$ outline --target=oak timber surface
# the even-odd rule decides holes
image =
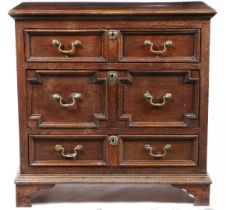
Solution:
[[[31,206],[31,198],[40,190],[50,188],[57,184],[66,183],[70,185],[74,183],[122,183],[170,184],[177,188],[185,190],[194,196],[194,205],[208,205],[211,181],[207,172],[207,136],[210,21],[217,12],[203,2],[158,3],[49,3],[23,3],[8,12],[16,21],[17,62],[20,138],[20,170],[16,180],[17,206]]]
[[[60,15],[64,16],[81,15],[170,15],[193,15],[212,15],[216,14],[216,11],[204,3],[202,2],[189,2],[167,3],[106,3],[96,3],[86,2],[82,3],[80,2],[76,3],[66,2],[53,3],[47,2],[43,3],[33,2],[25,2],[27,3],[22,3],[10,11],[9,14],[14,17],[21,16],[55,16]]]

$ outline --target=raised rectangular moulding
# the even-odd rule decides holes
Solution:
[[[26,47],[26,60],[29,62],[105,62],[107,58],[106,55],[106,41],[105,30],[94,30],[90,29],[88,30],[66,29],[52,29],[54,28],[46,29],[31,29],[27,28],[29,29],[25,29]]]
[[[199,71],[181,70],[170,71],[166,70],[156,71],[157,70],[147,71],[138,70],[140,71],[128,71],[127,76],[120,78],[119,101],[119,120],[127,120],[127,126],[131,128],[166,127],[199,127],[199,112],[200,100],[199,96],[200,86],[200,80]]]
[[[123,135],[119,137],[121,138],[119,154],[120,158],[120,166],[147,166],[151,167],[162,166],[197,166],[198,156],[198,135],[132,135],[134,136],[127,135]]]
[[[121,30],[121,34],[120,51],[119,53],[121,62],[200,62],[200,29],[167,29],[163,29],[148,29],[144,30],[140,29],[135,31],[133,30]]]
[[[106,79],[98,78],[95,71],[84,71],[40,70],[27,70],[27,92],[28,116],[28,128],[99,128],[99,120],[104,120],[106,117],[106,93]]]
[[[97,136],[93,135],[93,136],[86,135],[82,136],[77,135],[29,135],[29,158],[30,166],[91,166],[107,166],[106,149],[106,136]]]

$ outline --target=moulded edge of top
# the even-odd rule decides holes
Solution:
[[[93,16],[98,17],[109,17],[109,16],[113,18],[119,16],[136,17],[134,16],[147,17],[154,17],[158,16],[163,18],[165,17],[169,18],[170,16],[174,17],[182,17],[190,19],[200,18],[209,19],[214,16],[218,12],[203,2],[196,2],[164,3],[99,3],[85,2],[81,3],[63,2],[56,3],[50,2],[40,3],[42,2],[24,2],[9,11],[9,15],[15,19],[19,19],[46,18],[72,19],[78,17],[80,18]]]

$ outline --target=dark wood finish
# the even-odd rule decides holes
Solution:
[[[27,71],[28,91],[27,90],[28,99],[27,103],[28,105],[28,115],[29,117],[28,126],[32,128],[36,127],[45,128],[94,128],[99,127],[99,120],[103,120],[106,119],[106,96],[106,78],[97,78],[96,72],[66,71],[49,71]],[[75,106],[69,107],[62,107],[58,101],[53,100],[52,95],[57,93],[63,97],[65,103],[71,103],[72,99],[71,94],[75,92],[81,94],[81,100],[77,101]]]
[[[20,170],[16,179],[17,193],[17,206],[31,206],[31,196],[38,191],[58,183],[124,183],[171,184],[175,187],[185,189],[195,197],[195,205],[207,205],[209,198],[210,180],[207,174],[206,160],[207,154],[208,91],[210,18],[216,14],[215,10],[201,2],[181,3],[23,3],[8,12],[16,21],[17,66],[20,132]],[[72,41],[80,40],[82,45],[76,49],[75,53],[66,57],[51,43],[54,38],[63,43],[63,49],[70,50]],[[63,107],[51,98],[54,93],[60,94],[63,98],[64,103],[70,103],[72,92],[81,93],[82,100],[77,101],[76,106]],[[83,149],[75,160],[66,158],[54,149],[55,144],[61,144],[65,149],[65,153],[72,153],[76,144],[83,144]],[[165,41],[172,40],[174,45],[161,55],[155,56],[150,52],[149,47],[144,45],[144,40],[152,40],[155,50],[161,50]],[[154,107],[143,98],[146,90],[154,96],[154,103],[161,103],[165,93],[172,93],[172,98],[160,107]],[[163,157],[156,158],[149,155],[149,151],[144,150],[145,143],[155,147],[154,153],[162,153],[164,145],[171,144],[173,149]],[[119,143],[114,146],[108,142],[111,135],[119,137]],[[118,39],[109,39],[108,34],[109,30],[117,30]],[[115,80],[108,76],[111,71],[116,73]]]
[[[20,175],[16,178],[17,188],[17,206],[25,207],[26,206],[31,206],[31,202],[30,202],[32,195],[42,189],[52,187],[56,184],[61,183],[134,183],[157,184],[172,184],[173,187],[179,188],[187,191],[187,193],[191,194],[195,197],[195,201],[194,205],[208,205],[209,197],[209,186],[211,182],[207,176],[201,175],[167,175],[161,176],[161,180],[159,179],[159,175],[147,175],[149,176],[141,175],[140,176],[134,175],[128,175],[130,176],[122,175],[86,175],[86,179],[84,179],[84,175],[64,175],[53,175],[49,176],[41,175]],[[31,185],[30,183],[35,183]]]
[[[188,194],[192,194],[195,198],[194,205],[197,206],[208,206],[209,204],[210,189],[210,185],[208,183],[207,185],[203,184],[195,185],[181,184],[174,184],[171,186],[185,190]]]
[[[105,30],[72,30],[38,29],[25,29],[26,43],[26,58],[28,62],[64,62],[62,61],[69,62],[73,61],[78,62],[105,62],[107,58],[106,57],[106,52],[105,48],[107,45],[105,36]],[[67,57],[60,52],[57,47],[52,45],[52,41],[56,39],[62,43],[64,50],[71,50],[71,43],[78,39],[81,43],[81,45],[75,48],[74,53],[68,56]]]
[[[43,189],[47,189],[55,186],[53,185],[55,184],[41,184],[23,185],[20,184],[16,185],[16,206],[19,207],[31,207],[31,200],[32,196],[38,192],[39,191]]]
[[[198,125],[199,107],[199,72],[197,71],[175,71],[152,71],[148,72],[139,71],[137,72],[127,72],[126,77],[120,78],[121,85],[119,91],[120,100],[119,101],[119,111],[120,119],[127,120],[128,127],[181,127],[196,126]],[[143,98],[146,91],[153,95],[154,99],[153,101],[157,103],[162,103],[163,97],[166,93],[172,94],[172,99],[168,100],[164,106],[158,107],[153,106]]]
[[[188,16],[191,18],[198,18],[195,16],[203,16],[207,18],[212,16],[216,14],[216,11],[207,5],[202,2],[192,2],[170,3],[110,3],[95,3],[89,2],[89,4],[79,2],[81,3],[31,3],[23,3],[12,9],[9,13],[12,17],[16,18],[39,17],[53,17],[55,18],[61,16],[86,16],[84,15],[93,16],[116,16],[123,15],[121,16],[130,15],[154,16],[156,15],[161,16],[165,16],[165,18],[170,18],[170,16]]]
[[[158,136],[150,135],[137,136],[133,135],[134,136],[120,136],[121,140],[120,145],[120,166],[157,166],[159,167],[164,166],[196,166],[198,157],[198,136],[167,135],[163,136],[159,135]],[[147,144],[154,148],[153,154],[162,154],[164,146],[168,144],[172,146],[171,150],[163,157],[153,157],[149,155],[149,151],[144,150],[144,146]]]
[[[188,29],[163,29],[165,30],[160,29],[160,30],[123,31],[121,31],[121,38],[120,42],[121,46],[119,54],[120,56],[120,61],[125,62],[199,62],[200,55],[200,30]],[[168,48],[165,53],[161,54],[157,57],[154,53],[150,52],[149,46],[145,46],[144,43],[145,40],[149,40],[153,42],[153,50],[163,50],[163,46],[165,42],[169,40],[173,42],[172,47]]]
[[[106,152],[107,154],[106,147],[106,136],[74,136],[70,135],[66,136],[58,135],[53,136],[51,135],[31,135],[29,143],[29,151],[30,165],[33,166],[102,166],[107,165]],[[57,152],[54,147],[59,144],[65,149],[64,154],[70,154],[75,152],[74,149],[77,145],[83,145],[83,150],[79,151],[77,156],[75,159],[71,158],[66,158],[62,156],[61,152]]]
[[[202,174],[184,175],[186,174],[171,174],[161,175],[161,180],[159,174],[153,174],[143,175],[145,174],[140,175],[134,174],[130,175],[124,174],[116,175],[118,174],[112,174],[108,175],[104,174],[94,174],[96,175],[87,174],[84,180],[84,174],[70,175],[72,174],[53,174],[49,175],[41,174],[18,174],[15,181],[16,184],[28,184],[32,183],[37,184],[43,184],[50,183],[48,184],[71,183],[135,183],[158,184],[175,184],[173,185],[179,184],[183,185],[188,184],[200,184],[207,185],[212,183],[208,175]]]

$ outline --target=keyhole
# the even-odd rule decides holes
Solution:
[[[109,144],[113,146],[117,145],[119,140],[117,136],[110,136],[109,139]]]
[[[117,80],[118,77],[117,72],[108,72],[108,76],[109,80]]]
[[[111,71],[109,71],[108,74],[108,79],[111,80],[117,80],[118,79],[118,75],[117,72]]]
[[[117,39],[118,34],[117,30],[109,30],[108,35],[109,39],[113,40]]]

